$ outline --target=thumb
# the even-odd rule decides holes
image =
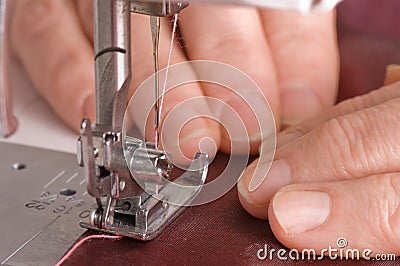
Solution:
[[[383,254],[400,254],[400,244],[398,240],[400,236],[400,214],[399,210],[400,204],[400,174],[393,174],[377,175],[361,179],[323,183],[295,184],[282,189],[272,198],[269,210],[269,221],[273,232],[280,242],[290,248],[294,248],[298,250],[309,249],[315,249],[317,254],[331,247],[343,252],[350,249],[356,249],[362,254],[364,250],[371,249],[370,258]],[[341,258],[345,255],[337,255]],[[338,239],[342,239],[341,244]]]

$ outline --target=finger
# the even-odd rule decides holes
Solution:
[[[49,0],[39,0],[35,1],[25,0],[20,0],[16,2],[15,11],[12,21],[12,31],[11,41],[14,52],[26,71],[34,85],[55,111],[71,128],[78,130],[82,117],[89,117],[94,120],[95,116],[94,91],[93,50],[82,29],[72,1],[66,0],[55,1]]]
[[[386,69],[386,72],[384,84],[387,85],[400,81],[400,65],[388,65]]]
[[[297,12],[289,11],[263,10],[261,13],[265,30],[277,70],[279,89],[282,107],[282,115],[283,123],[289,125],[297,123],[315,115],[325,108],[334,104],[336,99],[338,80],[338,50],[336,42],[335,15],[334,11],[327,13],[317,13],[304,15]]]
[[[241,7],[196,5],[192,5],[181,13],[180,27],[188,56],[192,59],[203,59],[212,60],[228,64],[237,68],[252,78],[260,87],[262,94],[249,88],[235,88],[237,94],[229,90],[203,83],[203,89],[206,95],[217,98],[225,102],[235,110],[245,124],[249,136],[239,136],[231,138],[223,130],[222,141],[222,150],[229,152],[231,147],[229,143],[232,139],[232,145],[244,143],[250,139],[251,149],[253,153],[257,152],[263,134],[265,139],[274,134],[270,127],[264,129],[260,127],[253,111],[239,95],[250,95],[249,98],[267,98],[275,117],[279,117],[280,109],[279,95],[277,90],[276,75],[270,50],[266,41],[258,12],[254,9]],[[232,117],[224,117],[223,120],[233,120]],[[229,112],[225,112],[226,116],[234,115]],[[271,124],[271,122],[261,124]]]
[[[238,187],[244,204],[266,207],[271,197],[278,188],[294,183],[301,183],[342,180],[358,178],[375,174],[389,173],[400,171],[397,161],[400,152],[394,148],[400,143],[400,138],[397,133],[400,128],[398,124],[396,115],[400,110],[399,100],[395,99],[374,107],[332,119],[315,129],[296,141],[284,146],[277,150],[276,156],[268,173],[257,171],[258,166],[261,170],[266,162],[260,161],[260,164],[245,171]]]
[[[93,15],[93,0],[74,0],[80,18],[81,24],[86,34],[86,35],[91,42],[93,42],[94,31],[94,27],[93,20],[94,22]]]
[[[331,247],[340,250],[345,254],[350,249],[357,249],[361,254],[366,248],[371,250],[370,259],[379,254],[400,254],[400,245],[398,240],[400,235],[400,214],[399,210],[400,204],[400,177],[398,173],[385,174],[356,180],[322,183],[296,184],[281,189],[273,198],[269,209],[269,222],[273,232],[280,242],[288,247],[300,250],[313,248],[319,253],[324,249]]]
[[[161,141],[164,149],[171,153],[175,162],[188,164],[190,160],[199,149],[200,142],[207,137],[213,139],[216,147],[219,147],[220,140],[219,125],[212,120],[200,117],[192,120],[184,125],[174,125],[176,129],[182,127],[178,135],[174,134],[171,127],[163,128]],[[132,14],[132,68],[133,76],[132,85],[134,91],[148,78],[154,73],[153,60],[152,43],[150,27],[150,21],[148,16]],[[202,97],[203,95],[200,85],[196,83],[190,83],[171,90],[165,95],[161,117],[162,125],[173,108],[177,105],[187,100],[197,97]],[[143,125],[143,121],[147,121],[146,127],[138,126],[148,140],[154,140],[154,115],[153,110],[147,118],[148,110],[146,110],[146,101],[150,101],[150,107],[154,102],[153,87],[150,91],[146,91],[143,95],[139,96],[135,92],[134,96],[139,98],[131,111],[136,124]],[[160,36],[159,53],[159,65],[160,69],[166,68],[167,64],[171,39],[171,27],[169,19],[162,20]],[[196,117],[202,114],[202,109],[208,109],[207,102],[203,101],[201,108],[192,108],[180,113],[175,112],[172,116],[176,116],[174,120],[179,121],[181,116],[185,116],[191,113],[192,117]],[[182,50],[178,45],[174,44],[172,52],[171,65],[186,61],[186,58]],[[214,145],[211,147],[206,147],[203,151],[208,153],[212,158],[216,152]],[[163,82],[160,82],[160,86],[163,87]]]
[[[306,134],[323,123],[333,118],[362,110],[366,108],[375,106],[392,99],[400,97],[400,92],[399,88],[400,84],[395,83],[361,96],[346,100],[318,115],[299,124],[287,128],[279,134],[277,141],[277,146],[279,147],[297,139]],[[392,70],[388,70],[388,77],[393,78],[392,74]]]

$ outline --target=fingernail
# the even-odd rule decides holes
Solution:
[[[305,191],[290,191],[286,192],[278,192],[273,199],[272,205],[273,211],[278,222],[285,232],[289,234],[297,234],[306,232],[317,228],[323,224],[327,219],[330,213],[330,199],[329,195],[323,192]]]
[[[163,148],[172,155],[174,162],[181,166],[185,166],[189,165],[196,152],[204,152],[208,154],[210,160],[214,158],[218,150],[220,140],[219,139],[219,133],[218,124],[215,125],[203,118],[196,118],[198,119],[193,119],[183,125],[174,125],[174,123],[165,124],[162,128],[162,137],[161,139]],[[174,120],[178,121],[179,119]]]
[[[321,99],[315,92],[308,88],[301,88],[303,87],[295,88],[290,87],[288,88],[283,88],[280,93],[283,110],[282,109],[283,123],[285,125],[292,125],[297,124],[308,118],[309,118],[319,113],[323,107]]]
[[[291,182],[291,170],[289,165],[284,159],[280,159],[273,162],[271,167],[268,172],[268,163],[262,163],[258,166],[256,161],[248,167],[243,174],[239,182],[241,188],[239,191],[244,199],[245,199],[251,204],[258,206],[264,206],[268,204],[273,195],[282,187],[289,185]]]
[[[203,149],[204,152],[207,152],[207,143],[202,143],[206,145],[202,147],[201,148],[200,142],[206,138],[207,139],[211,138],[212,140],[212,133],[209,126],[208,127],[207,122],[202,119],[194,119],[185,124],[180,133],[178,145],[183,146],[181,145],[186,145],[194,142],[197,148],[197,151]]]
[[[229,137],[233,143],[252,142],[259,142],[263,139],[271,138],[275,133],[275,123],[273,115],[265,98],[261,93],[251,93],[240,95],[234,95],[226,101],[226,105],[221,112],[221,123],[228,129],[234,129],[227,133],[231,134]],[[245,130],[239,130],[245,126]]]
[[[303,136],[303,134],[301,131],[297,130],[295,131],[287,132],[283,132],[278,135],[277,140],[277,147],[280,147],[285,145]]]
[[[386,72],[384,81],[384,85],[387,85],[400,81],[400,65],[395,64],[391,64],[386,67]]]

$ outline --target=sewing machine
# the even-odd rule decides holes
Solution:
[[[152,143],[146,143],[122,134],[123,116],[131,77],[130,64],[130,11],[151,16],[150,24],[153,38],[153,48],[155,75],[155,128],[158,129],[159,119],[159,100],[157,55],[160,24],[160,17],[172,16],[188,6],[188,2],[163,0],[158,2],[144,1],[114,1],[94,0],[95,31],[94,42],[95,47],[97,122],[93,127],[87,118],[82,122],[81,135],[78,141],[78,160],[81,166],[85,167],[87,190],[90,195],[96,198],[97,208],[92,212],[89,222],[82,222],[81,226],[110,233],[147,240],[154,238],[163,228],[187,206],[200,190],[206,178],[208,161],[206,154],[199,153],[194,156],[193,165],[180,177],[174,181],[192,188],[188,190],[180,189],[166,181],[173,166],[164,152],[157,148],[157,139]],[[269,4],[269,7],[284,8],[292,8],[305,11],[328,4],[336,4],[337,1],[243,1],[242,4],[259,5]],[[157,187],[157,191],[148,191],[149,186]],[[141,193],[137,183],[147,191]],[[141,182],[134,177],[140,176]]]
[[[157,143],[147,142],[124,135],[123,130],[125,108],[129,86],[132,76],[130,65],[131,52],[130,47],[130,13],[133,12],[151,16],[151,26],[153,37],[155,72],[155,79],[157,79],[157,37],[159,29],[159,17],[172,16],[188,6],[189,2],[161,0],[156,2],[127,0],[94,0],[94,37],[96,89],[96,124],[85,118],[81,125],[81,133],[77,142],[77,157],[79,165],[83,167],[87,194],[96,199],[96,205],[87,217],[82,217],[81,226],[109,233],[145,240],[149,240],[155,237],[193,201],[201,190],[207,176],[208,162],[207,154],[199,153],[195,155],[192,164],[183,175],[173,180],[169,180],[173,164],[165,152],[159,149]],[[6,36],[5,28],[7,4],[11,1],[2,1],[0,11],[2,15],[1,52],[0,101],[0,120],[3,137],[12,134],[16,127],[9,100],[10,94],[8,90],[6,48],[4,40]],[[276,0],[265,1],[259,0],[219,0],[218,3],[251,5],[251,6],[300,10],[304,12],[331,8],[339,1],[291,0],[286,1]],[[159,119],[157,104],[160,95],[156,93],[155,105],[156,127]],[[58,187],[53,190],[63,189]],[[206,2],[215,3],[211,0]],[[194,2],[204,2],[199,0]]]

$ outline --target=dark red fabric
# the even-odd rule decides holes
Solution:
[[[381,87],[385,76],[385,67],[389,64],[400,64],[400,16],[398,15],[400,10],[400,1],[396,0],[345,0],[338,6],[338,24],[340,56],[341,63],[339,100],[363,94],[371,90]]]
[[[149,242],[145,242],[129,239],[115,241],[105,240],[96,240],[90,241],[79,248],[65,264],[69,265],[202,265],[227,265],[260,264],[256,252],[266,244],[271,248],[282,248],[269,229],[268,222],[255,219],[246,213],[242,208],[237,198],[237,192],[236,188],[218,200],[206,205],[190,208],[186,211],[156,239]],[[341,90],[340,99],[359,94],[379,87],[383,82],[385,66],[389,63],[400,63],[400,47],[398,42],[400,31],[399,23],[389,24],[388,19],[399,22],[400,18],[394,15],[399,12],[400,0],[347,0],[339,8],[339,41],[342,61],[340,86]],[[325,258],[324,263],[331,265],[397,265],[399,262],[381,262],[329,260]],[[216,175],[218,167],[222,165],[226,158],[220,155],[210,170],[210,175]],[[290,261],[290,265],[313,265],[320,262],[308,261]],[[287,265],[288,262],[280,261],[276,258],[272,261],[263,261],[275,265]],[[392,26],[389,30],[388,25]]]
[[[183,214],[156,239],[149,242],[143,242],[131,239],[113,240],[92,240],[80,247],[65,265],[251,265],[265,263],[273,265],[287,265],[288,261],[281,261],[276,258],[272,261],[261,261],[257,259],[257,251],[266,244],[271,248],[278,249],[282,247],[274,237],[268,226],[268,222],[255,219],[250,216],[243,210],[238,202],[235,189],[221,199],[210,204],[189,209]],[[383,263],[363,261],[345,261],[324,259],[323,262],[329,265],[398,265],[394,262]],[[315,265],[322,262],[314,261],[290,261],[290,265]]]
[[[400,1],[396,0],[344,0],[339,6],[338,19],[344,24],[356,30],[361,31],[380,38],[387,38],[400,41],[400,18],[399,14],[400,6]]]
[[[63,265],[256,265],[260,264],[285,265],[316,265],[322,261],[281,261],[275,256],[273,260],[266,260],[260,261],[257,257],[257,251],[267,243],[269,250],[284,248],[274,237],[267,222],[253,218],[242,209],[237,197],[237,189],[235,188],[218,200],[208,204],[188,209],[180,216],[157,238],[149,242],[144,242],[137,240],[125,238],[121,240],[90,240],[79,247]],[[398,265],[398,262],[383,262],[332,260],[325,258],[322,262],[328,265]],[[218,175],[220,166],[225,164],[228,156],[219,154],[210,170],[211,178]],[[96,232],[88,232],[87,234],[96,234]]]

